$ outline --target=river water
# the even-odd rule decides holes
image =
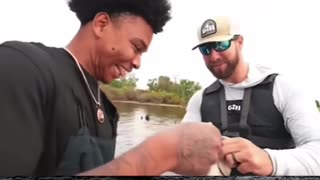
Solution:
[[[114,103],[118,110],[120,115],[118,126],[118,132],[116,148],[116,157],[127,151],[140,143],[148,137],[158,132],[167,128],[171,127],[180,122],[185,112],[185,108],[177,107],[173,107],[153,105],[146,105],[126,103]],[[148,114],[149,116],[149,120],[145,119]],[[165,175],[171,175],[170,171],[169,173],[165,173]]]
[[[180,122],[185,112],[185,108],[176,107],[156,106],[125,103],[114,103],[118,110],[120,115],[120,119],[118,125],[118,133],[116,151],[116,157],[135,146],[141,142],[146,138],[152,135],[157,132],[173,126],[177,123],[181,123]],[[149,116],[149,120],[145,119],[148,114]]]

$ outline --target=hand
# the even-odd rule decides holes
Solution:
[[[271,159],[266,151],[258,147],[248,140],[243,138],[228,138],[223,140],[223,144],[222,151],[229,166],[232,167],[237,167],[238,171],[244,174],[248,173],[252,173],[256,175],[267,176],[271,175],[273,171],[273,167]]]
[[[173,132],[172,137],[176,137],[177,157],[177,163],[172,171],[179,174],[184,175],[207,175],[210,169],[211,165],[219,161],[221,154],[222,138],[219,130],[214,126],[210,123],[184,123],[177,126]]]
[[[222,145],[222,141],[220,133],[211,123],[184,123],[156,134],[148,138],[137,146],[118,157],[112,161],[96,168],[79,174],[83,176],[154,176],[159,176],[165,172],[170,171],[183,175],[207,175],[212,164],[216,163],[222,155],[221,149]]]

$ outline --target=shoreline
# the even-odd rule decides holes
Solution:
[[[185,106],[181,105],[168,104],[154,103],[140,102],[136,101],[132,101],[118,100],[111,100],[112,102],[117,103],[122,103],[133,104],[142,105],[157,106],[172,107],[182,108],[186,108]]]

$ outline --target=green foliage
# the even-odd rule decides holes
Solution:
[[[159,92],[155,91],[149,91],[151,92],[141,94],[141,96],[139,96],[139,101],[142,102],[154,103],[167,104],[182,104],[181,102],[181,98],[179,98],[176,94],[168,92],[162,91]]]
[[[185,80],[185,79],[180,81],[180,86],[179,84],[180,90],[179,88],[180,92],[179,92],[181,96],[182,97],[183,97],[185,101],[188,101],[194,93],[202,88],[199,83],[193,82],[195,81]]]
[[[114,80],[110,85],[111,87],[118,88],[136,88],[136,84],[138,80],[135,76],[136,75],[132,74],[130,75],[126,78],[125,78],[118,80]]]
[[[157,79],[155,78],[153,79],[149,79],[147,85],[148,86],[150,91],[155,91],[158,89],[156,89],[158,85],[157,83]]]
[[[180,82],[179,83],[171,81],[169,77],[165,76],[161,76],[157,79],[150,79],[148,83],[149,91],[164,92],[168,92],[173,94],[177,96],[185,103],[187,102],[196,91],[201,89],[201,87],[199,83],[185,79],[180,80]]]
[[[145,91],[141,90],[135,90],[138,79],[133,75],[125,79],[117,80],[113,81],[110,85],[104,85],[102,88],[109,98],[113,100],[123,100],[153,103],[170,104],[185,105],[190,98],[196,91],[201,89],[201,86],[196,82],[184,79],[179,82],[173,82],[169,77],[165,76],[160,76],[157,78],[149,79],[147,85],[149,89]]]

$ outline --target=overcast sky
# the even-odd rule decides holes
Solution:
[[[217,15],[227,15],[238,19],[245,39],[244,56],[246,61],[266,64],[273,67],[295,79],[298,86],[305,84],[313,88],[305,88],[316,96],[320,100],[320,81],[316,72],[319,68],[318,63],[320,59],[319,53],[320,31],[320,12],[315,0],[223,0],[172,0],[173,12],[173,19],[166,25],[163,33],[156,35],[147,54],[142,55],[142,68],[134,73],[140,79],[138,87],[144,87],[149,79],[164,75],[179,79],[185,78],[199,82],[205,87],[214,81],[214,77],[208,72],[198,51],[191,50],[196,41],[196,28],[206,18]],[[65,0],[1,0],[0,11],[0,42],[8,40],[39,41],[51,46],[65,46],[77,31],[79,27],[79,23],[74,14],[69,11]]]

